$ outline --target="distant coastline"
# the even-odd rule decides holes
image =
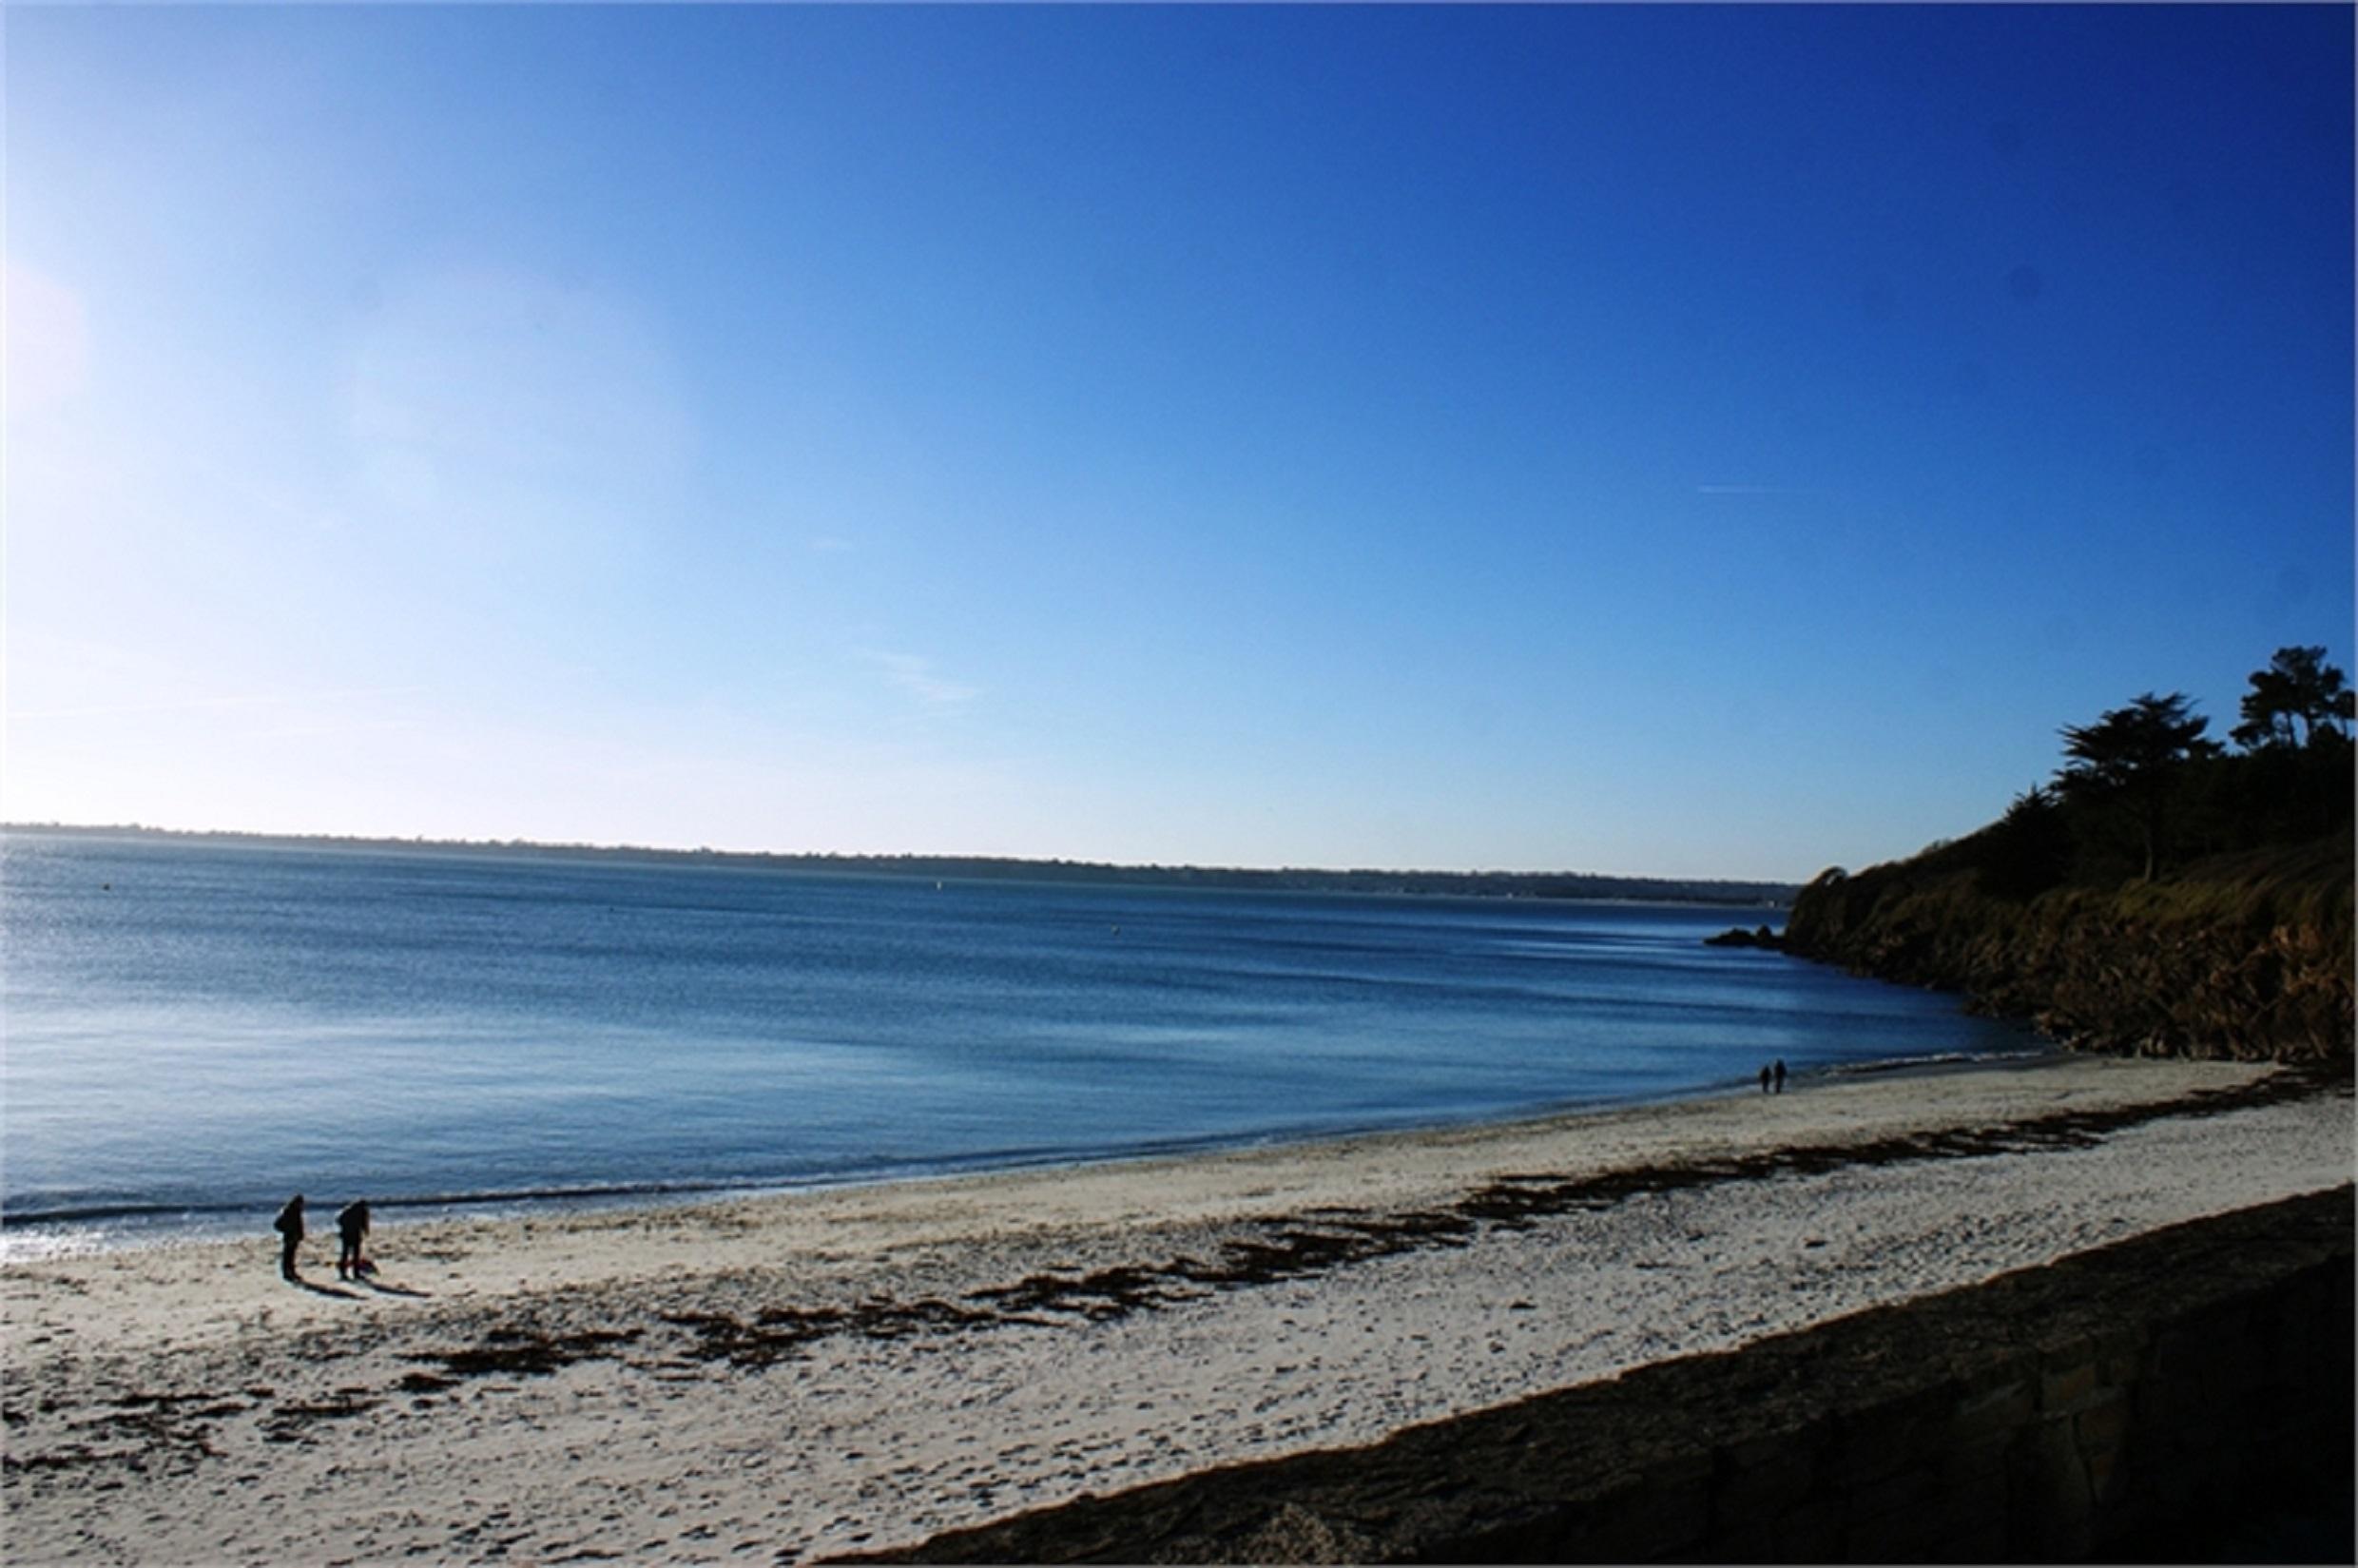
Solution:
[[[132,824],[109,825],[0,823],[0,836],[18,834],[246,844],[264,847],[326,848],[582,860],[617,863],[718,866],[876,876],[1303,892],[1700,903],[1788,908],[1801,888],[1795,883],[1733,880],[1635,878],[1580,873],[1234,867],[1118,863],[990,856],[791,853],[541,842],[522,840],[482,841],[169,829]]]

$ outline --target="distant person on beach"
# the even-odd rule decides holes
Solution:
[[[298,1192],[281,1210],[273,1224],[281,1236],[281,1257],[280,1266],[282,1278],[289,1281],[298,1281],[297,1253],[304,1235],[304,1198]]]
[[[363,1255],[363,1245],[370,1224],[370,1207],[364,1199],[346,1206],[336,1215],[340,1246],[337,1268],[339,1279],[358,1279],[374,1268]]]
[[[1781,1094],[1785,1086],[1788,1071],[1781,1057],[1773,1061],[1772,1070],[1774,1093]]]
[[[1772,1068],[1765,1064],[1760,1071],[1759,1077],[1762,1094],[1767,1094],[1771,1093],[1772,1074]]]

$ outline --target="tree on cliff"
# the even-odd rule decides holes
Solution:
[[[2300,726],[2296,744],[2306,748],[2317,745],[2323,735],[2346,740],[2355,698],[2341,669],[2324,663],[2325,647],[2294,647],[2277,648],[2268,668],[2252,672],[2239,709],[2244,721],[2230,733],[2236,744],[2249,751],[2295,745],[2295,723]]]
[[[2145,878],[2150,879],[2168,843],[2172,799],[2180,770],[2193,760],[2217,755],[2221,747],[2204,736],[2209,720],[2192,712],[2193,701],[2181,692],[2161,696],[2147,691],[2123,708],[2105,711],[2094,725],[2062,727],[2067,763],[2058,773],[2057,784],[2065,796],[2115,807],[2135,823],[2142,838]]]
[[[2025,900],[2063,881],[2070,871],[2074,842],[2064,803],[2057,789],[2036,784],[2014,800],[2003,816],[1977,836],[1981,842],[1974,847],[1983,887],[1997,897]]]

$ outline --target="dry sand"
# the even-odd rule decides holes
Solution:
[[[171,1247],[11,1266],[5,1273],[6,1558],[12,1562],[787,1560],[918,1539],[940,1529],[1232,1461],[1370,1441],[1398,1428],[1975,1281],[2170,1224],[2343,1184],[2358,1159],[2348,1091],[2293,1094],[2263,1067],[2061,1057],[2004,1068],[1875,1078],[1502,1127],[641,1211],[495,1222],[379,1225],[376,1287],[335,1285],[332,1232],[306,1244],[313,1291],[280,1282],[265,1216],[250,1244]]]

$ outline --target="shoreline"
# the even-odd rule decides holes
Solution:
[[[1541,1127],[1753,1094],[1749,1081],[1703,1084],[1673,1092],[1560,1104],[1487,1119],[1392,1126],[1342,1126],[1330,1131],[1231,1140],[1213,1136],[1163,1147],[993,1163],[988,1156],[947,1169],[913,1169],[790,1182],[630,1187],[472,1195],[369,1198],[376,1216],[407,1225],[516,1222],[610,1212],[684,1210],[877,1189],[1218,1158],[1226,1155],[1271,1153],[1385,1139]],[[19,1218],[0,1209],[0,1270],[24,1264],[162,1248],[233,1244],[266,1231],[276,1202],[245,1207],[225,1205],[203,1210],[153,1208],[127,1212],[81,1210]],[[1840,1063],[1793,1074],[1791,1094],[1858,1081],[1882,1081],[1963,1073],[2019,1071],[2071,1058],[2074,1053],[2027,1032],[2023,1050]]]
[[[2174,1224],[2348,1182],[2353,1147],[2349,1092],[2259,1065],[2041,1055],[2013,1065],[1863,1078],[1502,1124],[647,1209],[380,1225],[375,1287],[331,1286],[332,1237],[306,1243],[309,1290],[278,1282],[272,1240],[161,1245],[0,1268],[8,1338],[6,1506],[17,1559],[304,1561],[623,1556],[721,1561],[749,1551],[782,1560],[911,1543],[945,1529],[1221,1464],[1374,1440],[1403,1427],[1935,1292]]]

